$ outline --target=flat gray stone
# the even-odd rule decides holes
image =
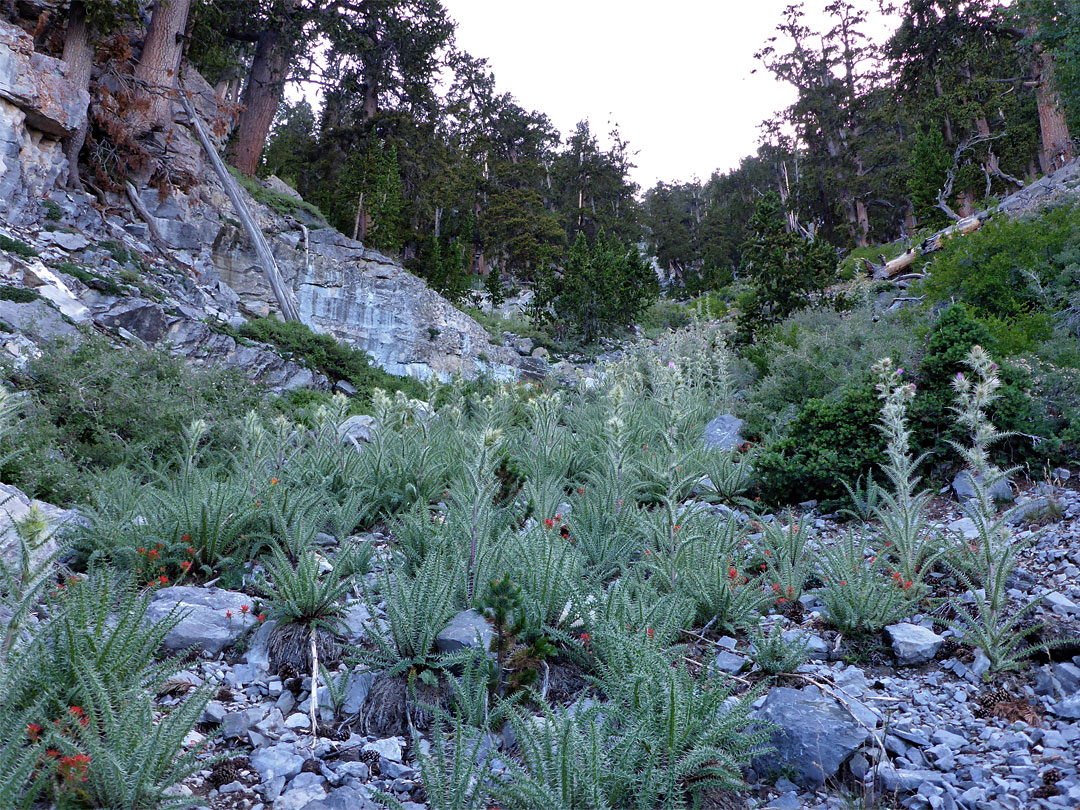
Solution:
[[[489,650],[494,636],[494,632],[491,626],[482,615],[473,610],[459,612],[442,631],[436,636],[436,645],[438,650],[443,653],[455,652],[467,648],[477,648],[485,651]]]
[[[941,648],[944,639],[929,629],[912,623],[901,623],[884,628],[885,632],[891,643],[893,652],[898,664],[902,666],[916,666],[933,660]]]
[[[740,434],[744,421],[736,416],[729,414],[721,414],[716,417],[705,426],[703,439],[705,448],[729,451],[734,449],[744,441]]]
[[[146,613],[146,622],[158,622],[175,610],[183,617],[165,638],[163,646],[167,649],[175,651],[195,647],[211,655],[215,655],[238,639],[255,619],[243,617],[241,607],[252,603],[251,597],[242,593],[219,589],[194,586],[174,586],[160,589],[155,593]],[[225,615],[231,611],[231,618]]]
[[[818,787],[837,775],[842,764],[866,742],[871,733],[833,698],[822,693],[815,686],[797,690],[785,687],[774,687],[768,694],[762,707],[752,716],[756,719],[765,720],[778,726],[769,740],[776,752],[754,760],[753,768],[761,776],[790,767],[792,781],[802,787]],[[860,716],[864,715],[876,725],[877,717],[852,698],[850,703]]]

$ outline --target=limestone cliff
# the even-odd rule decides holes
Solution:
[[[241,367],[276,388],[326,384],[325,380],[261,347],[239,344],[214,323],[238,325],[245,317],[273,312],[277,306],[250,245],[215,175],[203,160],[196,140],[181,112],[167,135],[168,153],[199,181],[191,189],[164,194],[145,186],[136,191],[157,237],[120,190],[96,190],[96,196],[59,187],[68,168],[58,139],[79,126],[86,115],[87,95],[67,82],[64,62],[33,52],[33,40],[20,29],[0,21],[0,233],[28,244],[39,256],[0,255],[0,281],[38,291],[41,298],[33,302],[3,302],[2,325],[32,339],[74,332],[73,323],[88,322],[121,338],[163,345],[198,362],[220,362]],[[299,302],[302,318],[310,327],[368,351],[376,363],[392,373],[417,377],[489,374],[505,379],[516,378],[524,364],[534,375],[536,362],[490,340],[486,330],[394,261],[327,227],[302,206],[273,209],[246,196],[259,226],[268,239],[282,275]],[[212,89],[188,68],[184,87],[193,93],[198,115],[212,121],[217,105]],[[131,278],[133,260],[142,278]]]

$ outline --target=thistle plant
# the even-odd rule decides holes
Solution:
[[[1021,659],[1035,650],[1048,648],[1048,644],[1028,645],[1020,628],[1023,621],[1046,597],[1033,599],[1010,614],[1008,610],[1008,579],[1017,564],[1019,552],[1026,545],[1013,539],[1008,520],[1016,510],[1009,510],[999,515],[991,493],[995,485],[1016,471],[999,469],[989,457],[993,445],[1009,435],[998,430],[986,413],[997,397],[1001,385],[997,365],[983,347],[973,346],[965,360],[971,374],[958,373],[953,381],[958,403],[953,409],[959,424],[969,432],[970,446],[953,444],[964,460],[976,495],[960,506],[976,527],[977,539],[962,542],[952,568],[958,579],[967,587],[973,598],[973,605],[956,604],[957,619],[950,623],[965,642],[982,650],[995,671],[1017,668]]]
[[[788,512],[782,521],[775,520],[765,525],[763,542],[766,585],[770,586],[776,602],[779,606],[799,600],[809,573],[809,558],[808,551],[810,521]]]
[[[760,623],[750,631],[750,638],[753,646],[749,654],[752,661],[768,674],[775,675],[793,672],[808,660],[808,638],[802,634],[797,641],[788,641],[784,639],[781,622],[775,622],[767,634],[762,628]]]
[[[379,588],[386,605],[386,624],[389,631],[389,640],[384,635],[383,629],[372,620],[365,625],[365,630],[374,647],[371,651],[361,651],[360,660],[375,667],[386,668],[393,675],[428,666],[437,634],[443,629],[456,612],[455,599],[459,583],[445,554],[434,553],[426,557],[412,577],[403,571],[392,573],[384,570],[379,577]],[[378,616],[373,594],[365,589],[365,598],[371,616]]]
[[[326,630],[332,633],[337,630],[348,606],[346,599],[353,586],[352,572],[348,549],[340,552],[330,570],[323,572],[323,559],[313,549],[301,553],[294,564],[281,548],[275,547],[266,565],[271,581],[262,580],[258,586],[266,599],[267,615],[281,622]]]
[[[779,597],[765,585],[761,577],[748,577],[744,572],[748,562],[745,553],[738,552],[725,556],[719,556],[690,573],[684,593],[692,600],[697,612],[697,619],[700,624],[715,623],[719,630],[734,633],[757,623],[762,614]]]
[[[879,428],[886,439],[886,463],[884,471],[891,485],[891,492],[870,483],[867,488],[875,490],[877,503],[872,507],[873,513],[881,522],[881,533],[887,556],[893,561],[902,583],[911,582],[911,596],[917,597],[925,591],[923,578],[943,552],[932,546],[925,513],[932,497],[927,490],[917,490],[921,479],[916,472],[925,459],[925,454],[914,458],[911,451],[911,432],[907,424],[907,409],[915,395],[915,384],[902,382],[903,369],[896,368],[891,358],[885,358],[872,367],[878,378],[876,388],[883,405]]]
[[[823,549],[820,571],[825,586],[816,592],[827,609],[830,622],[839,630],[847,635],[862,635],[879,632],[886,626],[904,618],[911,611],[913,583],[902,579],[898,572],[889,573],[888,567],[851,531],[834,545]]]
[[[486,810],[491,789],[490,781],[486,779],[491,753],[482,734],[458,720],[440,720],[434,727],[430,747],[418,734],[414,733],[413,750],[417,751],[421,778],[425,791],[425,805],[433,810]],[[391,810],[405,810],[414,803],[404,803],[391,794],[380,792],[375,795],[379,802]]]

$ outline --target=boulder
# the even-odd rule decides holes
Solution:
[[[61,60],[34,52],[34,39],[21,29],[4,21],[0,21],[0,98],[24,111],[26,125],[48,135],[59,138],[71,134],[85,123],[90,98],[87,90],[76,86],[67,77],[67,64]]]
[[[436,636],[436,644],[439,651],[445,653],[454,652],[467,648],[478,648],[486,651],[490,649],[491,642],[494,637],[494,632],[491,626],[482,615],[472,609],[457,614],[446,627]]]
[[[969,500],[977,495],[970,473],[965,469],[956,475],[952,482],[953,491],[961,502]],[[994,484],[989,493],[993,500],[1000,502],[1008,502],[1013,500],[1013,493],[1011,484],[1007,480],[1003,479]],[[981,483],[981,479],[974,479]]]
[[[704,445],[706,449],[715,449],[727,451],[733,450],[744,441],[740,434],[740,430],[744,423],[742,419],[730,414],[720,414],[707,424],[704,430]]]
[[[154,595],[146,613],[146,622],[160,621],[175,610],[182,616],[181,621],[167,634],[163,645],[166,649],[174,651],[195,647],[210,655],[215,655],[235,642],[256,620],[240,611],[242,606],[251,604],[251,597],[242,593],[220,589],[195,586],[173,586],[158,590]],[[225,614],[231,612],[231,617]]]
[[[352,445],[355,449],[359,450],[362,443],[368,443],[372,441],[378,428],[378,423],[374,417],[364,414],[349,416],[338,428],[339,439],[344,443]]]
[[[791,780],[799,786],[816,788],[837,775],[842,764],[864,744],[870,736],[869,728],[875,727],[878,721],[877,714],[853,699],[848,700],[851,711],[813,686],[798,690],[785,687],[774,687],[752,717],[776,724],[770,740],[776,752],[754,760],[753,767],[761,777],[788,766],[792,771]],[[852,711],[859,716],[858,721],[852,715]]]
[[[304,762],[304,757],[299,754],[293,746],[285,744],[279,744],[258,749],[250,755],[251,766],[260,774],[263,783],[278,776],[289,779],[300,773]]]
[[[56,532],[61,523],[70,518],[71,514],[51,505],[31,499],[18,488],[10,485],[0,484],[0,559],[8,570],[17,572],[22,566],[24,542],[19,536],[19,526],[29,521],[39,521],[39,531],[29,539],[28,558],[29,571],[33,573],[58,550]]]
[[[892,646],[893,652],[899,666],[913,666],[929,662],[936,656],[945,640],[930,629],[915,624],[907,623],[900,623],[885,628],[885,632]]]

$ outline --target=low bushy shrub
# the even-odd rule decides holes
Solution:
[[[54,503],[67,503],[84,499],[89,491],[86,473],[123,466],[140,468],[172,462],[182,429],[196,418],[211,415],[209,445],[221,454],[235,438],[236,422],[247,411],[266,407],[260,388],[245,380],[238,372],[213,368],[197,369],[161,351],[132,347],[117,351],[106,339],[85,335],[76,343],[61,342],[49,346],[21,372],[8,374],[12,385],[23,392],[19,424],[3,445],[6,450],[19,449],[20,455],[0,466],[0,477],[32,495]]]
[[[342,380],[349,382],[357,389],[362,400],[369,403],[374,388],[382,388],[391,391],[401,390],[414,397],[423,397],[422,384],[410,378],[393,376],[374,365],[366,352],[342,343],[329,335],[315,333],[305,324],[295,321],[283,322],[272,316],[248,321],[238,329],[240,336],[273,345],[281,351],[292,355],[310,368],[320,372],[335,381]]]
[[[877,429],[878,405],[872,385],[868,382],[849,389],[836,401],[810,399],[788,426],[786,435],[766,446],[756,463],[761,498],[771,503],[792,503],[813,499],[840,499],[846,494],[842,482],[853,482],[883,461],[884,442]]]

